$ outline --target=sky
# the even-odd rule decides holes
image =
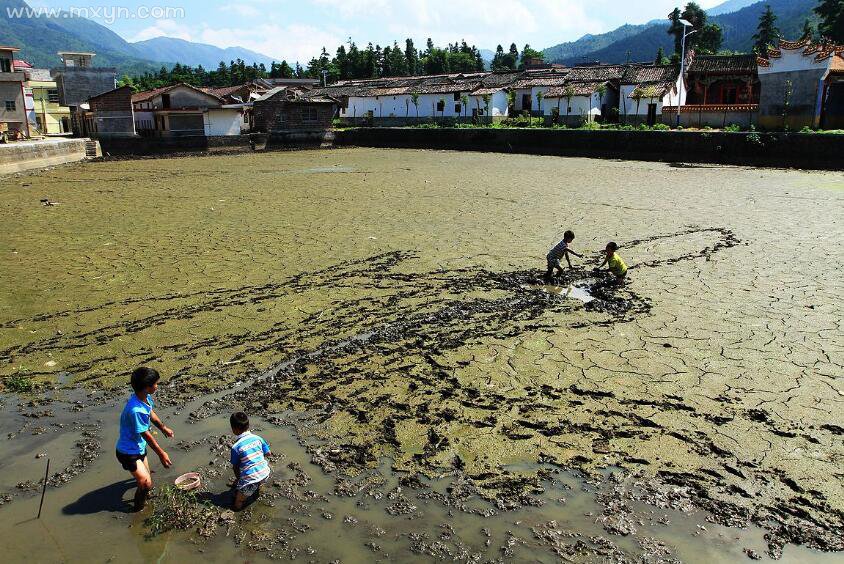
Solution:
[[[306,63],[325,46],[331,54],[351,37],[360,47],[371,41],[382,46],[411,37],[419,48],[431,37],[438,46],[463,39],[483,49],[494,49],[500,43],[506,48],[515,41],[521,50],[525,42],[538,49],[579,38],[585,34],[606,32],[626,23],[643,23],[655,19],[664,19],[678,2],[674,0],[464,0],[453,2],[426,0],[237,0],[178,0],[174,2],[122,0],[113,5],[126,7],[136,15],[140,9],[167,8],[181,9],[160,18],[106,17],[112,7],[107,0],[28,0],[31,7],[88,8],[92,18],[132,42],[164,35],[224,47],[241,46],[275,58]],[[711,8],[724,0],[698,0],[702,7]]]

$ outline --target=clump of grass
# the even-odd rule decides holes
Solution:
[[[145,524],[148,529],[148,536],[153,537],[174,530],[180,530],[185,531],[195,529],[203,536],[212,536],[220,517],[218,510],[208,501],[200,500],[194,492],[187,492],[172,486],[164,486],[158,490],[153,502],[155,507],[152,515],[145,520]]]
[[[34,390],[35,386],[31,378],[20,375],[6,377],[4,380],[4,387],[7,392],[16,393],[26,393]]]

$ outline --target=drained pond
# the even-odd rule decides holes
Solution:
[[[785,562],[840,562],[844,548],[844,316],[840,243],[844,234],[844,174],[436,151],[340,150],[86,163],[6,177],[0,192],[0,422],[0,529],[6,557],[16,561],[406,561],[726,562],[779,559]],[[119,413],[129,394],[128,373],[145,364],[162,373],[155,409],[177,435],[158,439],[175,464],[166,470],[151,456],[156,492],[142,513],[130,512],[134,483],[113,456]],[[274,450],[272,477],[257,502],[238,514],[231,512],[228,415],[243,409]],[[576,232],[572,248],[584,255],[551,284],[544,283],[545,255],[568,228]],[[609,240],[630,268],[624,285],[595,269]],[[198,471],[202,486],[190,495],[170,489],[176,476]],[[47,460],[50,466],[41,518],[37,520]]]

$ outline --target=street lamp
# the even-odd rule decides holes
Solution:
[[[682,47],[681,54],[680,88],[678,91],[678,98],[677,117],[676,124],[679,129],[681,121],[681,92],[684,83],[685,65],[685,52],[686,38],[697,32],[697,30],[686,32],[686,29],[693,27],[693,24],[687,20],[683,19],[679,19],[678,22],[683,25]]]

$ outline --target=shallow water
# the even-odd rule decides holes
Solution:
[[[609,536],[595,520],[602,511],[594,496],[597,486],[570,472],[557,472],[544,484],[543,505],[485,516],[449,508],[427,494],[431,491],[443,495],[454,482],[448,478],[425,481],[426,491],[402,488],[387,459],[358,481],[377,476],[376,487],[352,496],[336,495],[335,480],[310,463],[310,456],[295,438],[292,428],[255,421],[255,431],[265,437],[282,460],[273,460],[273,480],[287,481],[295,473],[286,466],[293,461],[302,467],[312,481],[293,490],[306,498],[319,493],[319,499],[297,500],[269,496],[279,488],[266,487],[262,498],[239,516],[227,535],[225,526],[212,539],[202,539],[181,531],[148,538],[143,520],[150,515],[155,499],[142,514],[128,513],[133,491],[131,478],[114,459],[108,446],[116,441],[116,431],[110,423],[117,418],[120,404],[86,406],[74,416],[63,402],[50,404],[60,409],[50,422],[72,428],[74,421],[102,422],[103,455],[65,486],[48,488],[41,520],[36,520],[39,492],[20,492],[16,501],[0,509],[0,530],[4,531],[6,558],[10,561],[76,561],[84,554],[87,561],[172,562],[201,559],[210,562],[229,562],[233,560],[268,561],[279,558],[362,563],[383,560],[412,558],[481,561],[500,558],[544,562],[558,561],[550,547],[536,538],[533,529],[555,520],[556,528],[575,539],[609,538],[619,552],[631,557],[644,552],[637,539],[654,538],[665,544],[660,556],[678,558],[685,562],[728,562],[744,557],[744,547],[764,552],[763,531],[757,528],[739,530],[708,523],[705,513],[655,509],[640,503],[636,508],[637,518],[643,520],[636,537]],[[0,444],[3,489],[26,477],[36,481],[46,459],[36,459],[32,452],[47,452],[54,469],[67,464],[74,455],[78,432],[72,429],[52,432],[35,446],[31,440],[11,439]],[[171,483],[182,473],[193,469],[205,474],[210,466],[219,473],[203,482],[202,490],[209,493],[214,504],[226,505],[232,501],[224,484],[230,476],[225,461],[216,460],[207,443],[180,448],[160,437],[174,461],[174,468],[164,470],[152,454],[155,484]],[[184,414],[191,405],[176,410],[165,407],[158,412],[175,428],[178,445],[227,435],[226,416],[195,422]],[[835,556],[789,546],[782,562],[835,562]],[[19,430],[29,422],[6,409],[0,417],[3,428]],[[397,491],[417,509],[405,515],[390,515]],[[510,472],[532,472],[538,468],[536,464],[508,465]],[[490,504],[476,499],[468,510],[492,511]],[[601,561],[597,556],[584,553],[579,561]],[[283,533],[284,543],[275,538]]]
[[[745,548],[765,552],[761,529],[717,526],[707,520],[766,524],[779,540],[831,545],[841,538],[844,406],[841,280],[828,255],[842,237],[844,175],[721,167],[682,170],[662,164],[486,154],[358,149],[200,158],[89,163],[9,178],[0,191],[0,257],[0,377],[24,377],[70,394],[76,388],[111,396],[133,366],[150,363],[165,374],[162,405],[193,421],[181,437],[226,433],[220,418],[236,404],[273,421],[294,411],[308,420],[294,431],[266,422],[265,433],[304,466],[311,457],[296,441],[357,454],[337,463],[341,472],[383,473],[387,485],[416,472],[434,492],[462,479],[479,489],[465,503],[485,507],[514,502],[516,510],[488,519],[459,512],[449,519],[442,501],[418,500],[425,520],[385,514],[386,500],[334,499],[323,502],[339,514],[355,508],[388,533],[373,538],[338,519],[299,515],[290,500],[273,499],[276,508],[257,507],[255,521],[296,538],[287,543],[330,555],[341,537],[344,560],[368,560],[386,552],[408,558],[411,544],[437,540],[447,519],[461,541],[486,558],[506,557],[507,529],[526,542],[512,558],[554,559],[525,524],[554,520],[584,537],[565,537],[568,546],[599,533],[629,557],[650,533],[672,547],[672,554],[687,561],[736,560]],[[109,511],[67,516],[59,509],[122,478],[111,452],[115,406],[74,411],[62,404],[51,417],[23,417],[4,393],[3,430],[25,428],[0,446],[0,492],[16,493],[19,480],[39,481],[46,451],[58,469],[74,464],[80,433],[99,433],[99,457],[67,484],[50,490],[44,523],[25,523],[37,501],[20,493],[0,508],[0,533],[13,532],[15,550],[22,554],[35,534],[63,540],[31,547],[49,560],[66,549],[77,555],[96,546],[114,546],[125,559],[177,558],[209,546],[206,556],[258,559],[285,548],[258,531],[259,553],[222,535],[196,546],[181,533],[145,542],[140,520]],[[583,489],[579,472],[666,485],[715,512],[672,513],[668,526],[647,522],[627,537],[611,533],[595,518],[611,507]],[[558,286],[574,288],[568,300],[533,287],[545,268],[544,255],[568,227],[578,233],[574,248],[586,255]],[[549,463],[574,490],[533,495],[548,498],[542,508],[524,507],[531,494],[508,489],[522,476],[537,476]],[[591,272],[608,240],[616,240],[631,271],[624,288],[603,287]],[[203,463],[206,445],[186,451],[170,479]],[[782,556],[797,561],[834,558],[787,543]],[[336,479],[307,464],[317,492],[331,493]],[[400,536],[422,523],[429,540]],[[625,498],[634,513],[662,510]],[[298,533],[290,518],[307,519],[312,528]],[[594,544],[578,559],[603,558]],[[234,397],[212,394],[233,386]],[[44,208],[42,197],[63,203]],[[494,535],[486,548],[483,526]],[[452,557],[462,549],[449,538]]]

